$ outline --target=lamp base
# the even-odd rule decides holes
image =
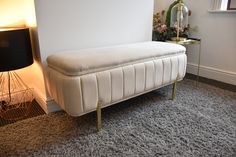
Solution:
[[[19,120],[24,118],[29,114],[31,107],[31,102],[25,102],[24,105],[20,105],[19,107],[19,104],[10,105],[2,108],[0,111],[1,117],[2,118],[6,120],[14,121]]]
[[[183,41],[187,40],[187,38],[181,37],[173,37],[172,36],[171,41]]]
[[[5,72],[0,74],[0,90],[1,88],[0,95],[0,117],[6,120],[18,120],[23,118],[28,115],[31,105],[33,98],[33,89],[30,89],[15,72]]]

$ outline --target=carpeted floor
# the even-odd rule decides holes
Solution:
[[[178,85],[177,97],[174,101],[170,100],[171,90],[170,86],[107,108],[102,110],[103,118],[103,130],[98,133],[96,131],[96,114],[92,113],[81,117],[75,118],[69,116],[63,112],[59,112],[28,119],[4,126],[0,128],[0,156],[98,156],[145,156],[149,157],[153,156],[184,157],[198,156],[227,157],[236,157],[236,93],[217,88],[212,86],[200,83],[199,89],[195,87],[195,82],[186,79]]]

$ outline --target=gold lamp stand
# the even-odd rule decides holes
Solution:
[[[0,114],[1,118],[5,119],[6,120],[18,120],[23,118],[28,115],[31,105],[33,98],[33,94],[32,89],[29,88],[22,80],[16,72],[12,71],[10,72],[4,72],[0,73]]]

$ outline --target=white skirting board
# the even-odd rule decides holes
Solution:
[[[63,109],[52,99],[47,101],[47,105],[48,113],[59,111],[60,111]]]
[[[35,90],[34,89],[34,94],[33,92],[35,99],[40,106],[45,112],[45,113],[49,114],[48,113],[59,111],[62,110],[58,104],[52,99],[50,97],[47,101],[46,99],[47,98],[45,98]]]
[[[38,90],[34,88],[33,93],[34,97],[36,101],[45,112],[45,113],[49,113],[47,111],[47,107],[46,98],[44,98],[42,94],[38,91],[36,91]]]
[[[211,79],[219,81],[230,84],[235,85],[236,85],[236,74],[235,72],[227,71],[210,67],[204,66],[201,65],[200,68],[200,76]],[[189,63],[187,65],[187,73],[196,74],[197,74],[197,66],[198,68],[197,64]]]

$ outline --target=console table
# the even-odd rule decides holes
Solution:
[[[198,58],[198,64],[197,71],[196,84],[198,87],[199,78],[200,70],[201,54],[201,39],[195,38],[187,38],[186,40],[180,41],[167,41],[167,42],[179,44],[184,46],[191,45],[195,45],[195,44],[199,45]]]

